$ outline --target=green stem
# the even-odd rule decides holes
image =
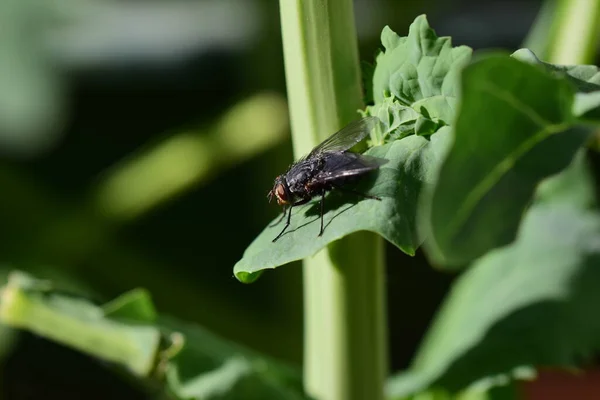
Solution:
[[[549,47],[549,56],[547,61],[556,64],[579,64],[592,63],[596,52],[598,35],[600,26],[600,0],[559,0],[555,15],[555,19],[552,27],[551,40]]]
[[[384,260],[382,239],[372,233],[360,232],[338,241],[304,262],[305,328],[305,386],[308,393],[320,400],[383,399],[383,385],[387,370],[383,278]],[[355,111],[363,106],[352,0],[280,0],[283,42],[294,151],[296,157],[306,153],[324,138],[359,116]]]
[[[47,295],[44,290],[35,289],[30,278],[20,273],[13,273],[9,278],[8,284],[0,290],[0,322],[9,327],[25,329],[44,337],[107,361],[118,363],[127,367],[136,375],[147,376],[152,370],[160,336],[157,328],[145,325],[130,325],[105,318],[102,309],[84,301],[55,295]]]
[[[530,29],[521,46],[523,48],[527,48],[533,51],[539,59],[546,61],[548,60],[548,56],[550,43],[550,28],[554,22],[557,9],[558,0],[545,0],[542,5]]]

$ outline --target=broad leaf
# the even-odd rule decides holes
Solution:
[[[416,232],[415,217],[417,202],[422,186],[426,183],[431,182],[433,169],[439,156],[444,150],[449,135],[445,128],[428,139],[417,136],[412,136],[369,149],[366,154],[390,160],[370,177],[363,178],[356,190],[382,197],[381,201],[361,198],[351,194],[334,191],[325,197],[324,232],[321,237],[317,236],[320,228],[319,209],[318,204],[312,203],[296,208],[291,217],[291,225],[283,236],[274,243],[272,241],[284,226],[284,221],[274,226],[270,223],[246,250],[242,258],[234,267],[235,277],[244,282],[250,282],[259,277],[257,273],[265,269],[272,268],[313,255],[329,243],[357,231],[371,231],[379,234],[408,254],[413,254],[421,242]]]
[[[421,15],[410,25],[408,37],[400,37],[387,26],[382,32],[381,40],[385,50],[377,56],[373,79],[373,94],[375,105],[366,108],[369,114],[378,116],[385,122],[382,114],[388,113],[392,120],[388,125],[397,127],[393,134],[403,137],[410,131],[414,132],[417,123],[417,133],[431,133],[436,131],[435,126],[451,125],[454,119],[458,93],[459,72],[469,62],[472,50],[466,46],[452,47],[451,39],[447,37],[438,37],[429,26],[425,15]],[[422,119],[431,120],[432,126],[422,130]]]
[[[574,91],[571,84],[562,78],[553,77],[541,68],[502,55],[487,57],[465,68],[462,83],[462,101],[459,115],[453,130],[455,136],[453,145],[442,164],[436,184],[422,210],[422,229],[427,238],[427,251],[433,261],[449,267],[463,265],[492,249],[509,243],[513,240],[523,212],[531,200],[535,188],[542,179],[559,172],[569,164],[574,154],[589,136],[591,130],[576,125],[572,113]]]
[[[534,203],[526,214],[514,244],[491,252],[475,262],[455,284],[449,297],[436,318],[409,372],[399,375],[391,381],[390,389],[394,396],[402,397],[432,387],[439,387],[446,390],[457,391],[482,378],[505,375],[510,376],[521,366],[571,366],[600,349],[600,320],[597,316],[600,302],[600,215],[595,206],[594,187],[581,154],[569,168],[560,174],[542,183]]]

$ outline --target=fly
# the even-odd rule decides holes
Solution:
[[[350,178],[357,177],[376,169],[388,161],[383,159],[355,153],[347,151],[367,136],[378,121],[378,117],[367,117],[351,123],[332,135],[314,148],[311,152],[291,165],[287,172],[277,177],[271,190],[268,194],[269,202],[274,196],[283,209],[283,214],[277,223],[281,222],[287,213],[287,222],[282,231],[274,238],[273,242],[279,239],[290,225],[292,208],[308,203],[312,198],[320,195],[320,216],[321,222],[319,236],[323,234],[324,199],[327,192],[335,189],[371,199],[382,200],[378,197],[364,194],[343,186]]]

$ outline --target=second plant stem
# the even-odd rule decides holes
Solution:
[[[384,379],[387,371],[386,330],[383,281],[384,259],[382,239],[372,233],[359,232],[337,241],[304,262],[305,334],[304,378],[307,393],[319,400],[382,400]],[[352,0],[280,0],[281,18],[287,86],[295,157],[303,155],[322,140],[346,124],[358,118],[357,109],[362,108],[362,94],[353,8]]]

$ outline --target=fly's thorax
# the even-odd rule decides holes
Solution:
[[[300,161],[292,166],[285,176],[290,192],[299,196],[300,197],[304,197],[305,187],[306,183],[309,182],[318,170],[318,160],[310,159]]]

